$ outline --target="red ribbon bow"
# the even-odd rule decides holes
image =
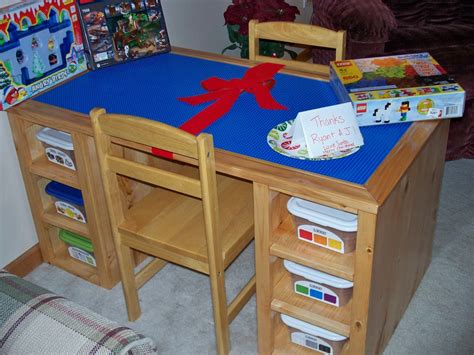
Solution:
[[[283,110],[287,108],[276,101],[271,95],[270,90],[275,84],[274,76],[284,65],[269,63],[263,63],[251,68],[247,70],[242,79],[237,79],[225,80],[220,78],[214,77],[202,81],[201,85],[208,93],[187,97],[179,98],[179,100],[192,105],[196,105],[212,101],[213,103],[180,126],[181,129],[192,134],[197,134],[229,111],[242,93],[246,92],[254,95],[259,107],[263,109]],[[168,157],[172,157],[170,154],[159,149],[152,148],[152,152],[157,155]]]

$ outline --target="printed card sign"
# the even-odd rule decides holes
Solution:
[[[342,104],[301,112],[297,115],[292,128],[292,144],[306,145],[309,157],[313,158],[345,151],[350,150],[363,145],[364,143],[351,103]]]

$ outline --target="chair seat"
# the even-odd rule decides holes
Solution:
[[[194,267],[194,263],[184,259],[183,256],[196,261],[201,265],[208,261],[202,204],[200,200],[184,195],[160,188],[155,188],[154,190],[128,210],[122,223],[118,226],[119,230],[127,240],[127,244],[135,245],[136,249],[142,249],[158,257],[164,253],[172,253],[179,256],[173,262],[207,273],[209,268]],[[253,238],[253,195],[252,184],[217,174],[217,184],[219,211],[220,238],[222,245],[224,267],[228,266],[240,252]]]

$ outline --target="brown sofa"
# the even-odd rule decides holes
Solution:
[[[346,58],[354,58],[405,53],[428,52],[466,89],[466,104],[463,118],[453,119],[451,121],[446,159],[474,158],[474,0],[468,0],[345,0],[313,0],[313,10],[312,23],[318,25],[338,30],[343,29],[347,31],[347,41]],[[317,63],[327,63],[335,56],[330,50],[317,49],[313,50],[313,60]]]

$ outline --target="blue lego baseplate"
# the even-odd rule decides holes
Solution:
[[[201,94],[206,92],[200,85],[201,81],[213,76],[225,79],[242,78],[247,68],[239,66],[168,53],[90,72],[39,96],[34,100],[86,114],[94,107],[104,107],[108,112],[135,115],[162,122],[178,127],[210,104],[194,106],[178,101],[178,98]],[[204,131],[214,136],[214,143],[217,148],[262,160],[358,184],[365,183],[410,126],[410,122],[391,125],[362,127],[361,131],[364,138],[365,144],[357,153],[341,159],[322,161],[299,160],[283,156],[271,149],[267,143],[267,133],[278,124],[295,118],[298,112],[336,104],[339,102],[329,83],[283,74],[276,74],[276,83],[271,92],[276,101],[286,106],[288,110],[264,110],[259,108],[253,96],[246,93],[241,95],[229,113],[220,118]]]

